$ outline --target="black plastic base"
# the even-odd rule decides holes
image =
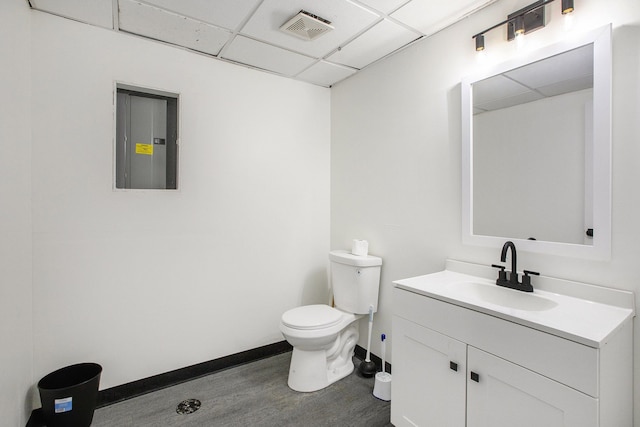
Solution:
[[[377,370],[377,368],[375,363],[376,362],[363,360],[360,364],[358,368],[358,370],[361,376],[368,378],[372,377],[376,374]]]
[[[356,345],[354,353],[356,357],[362,361],[363,364],[366,357],[366,349],[358,345]],[[382,362],[381,358],[370,352],[370,357],[371,361],[375,366],[377,371],[381,371],[380,367],[381,367]],[[391,374],[391,364],[385,361],[386,372]],[[374,374],[375,376],[375,371]]]

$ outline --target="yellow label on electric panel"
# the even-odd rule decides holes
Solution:
[[[151,144],[136,143],[136,154],[153,155],[153,145]]]

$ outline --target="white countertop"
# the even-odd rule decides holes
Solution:
[[[488,267],[454,261],[447,263],[447,270],[427,275],[394,281],[395,287],[490,315],[568,339],[595,348],[602,347],[610,336],[624,324],[635,316],[633,293],[591,285],[565,281],[560,279],[532,277],[534,292],[530,293],[500,287],[495,284],[495,279],[485,278],[490,274],[497,276],[497,270]],[[560,290],[572,290],[576,291],[565,294],[553,291]],[[536,280],[540,281],[544,289],[536,289]],[[469,271],[478,271],[479,275],[464,274]],[[574,296],[583,292],[587,298]],[[466,270],[462,273],[451,269]]]

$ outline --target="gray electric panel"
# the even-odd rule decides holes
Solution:
[[[177,99],[119,89],[117,94],[116,155],[116,188],[137,189],[177,189]]]

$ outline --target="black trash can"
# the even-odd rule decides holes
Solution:
[[[90,427],[97,402],[99,384],[102,367],[95,363],[81,363],[62,368],[47,375],[38,382],[38,387],[41,399],[43,416],[47,427]]]

